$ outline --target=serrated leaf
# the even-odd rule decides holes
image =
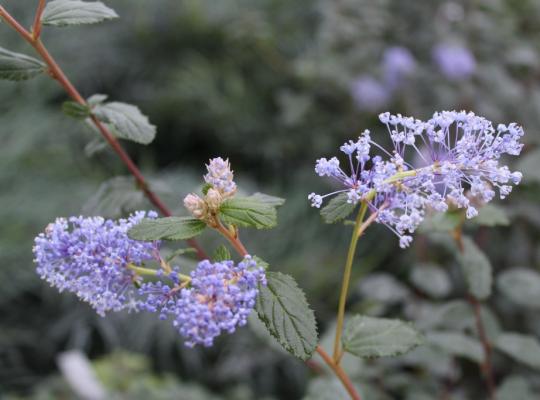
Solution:
[[[93,114],[101,121],[107,124],[116,137],[129,140],[143,144],[149,144],[154,140],[156,133],[156,127],[150,123],[147,117],[141,113],[138,107],[129,104],[118,102],[112,102],[108,103],[99,103],[94,106],[92,110]]]
[[[350,319],[347,323],[342,338],[344,350],[359,357],[368,358],[395,356],[406,353],[421,344],[423,341],[422,335],[409,323],[396,319],[377,318],[357,315]]]
[[[426,334],[426,338],[427,342],[449,354],[466,358],[478,363],[481,363],[484,357],[482,345],[475,339],[458,332],[444,332],[441,331],[437,332],[430,332]]]
[[[269,205],[252,196],[248,197],[238,197],[226,200],[222,204],[220,208],[220,214],[225,222],[239,226],[248,227],[254,227],[258,229],[271,228],[277,225],[277,213],[275,207]]]
[[[86,105],[82,104],[72,101],[67,101],[62,104],[62,109],[65,114],[76,119],[84,120],[90,116],[91,109]]]
[[[463,252],[459,254],[459,259],[467,284],[470,293],[478,299],[483,300],[489,297],[491,292],[493,278],[492,273],[492,266],[485,254],[481,251],[471,239],[464,237],[463,242],[464,247]]]
[[[219,262],[229,260],[233,259],[232,258],[230,251],[223,245],[219,245],[221,246],[217,247],[213,254],[212,259],[215,262]]]
[[[486,204],[479,209],[479,214],[474,218],[470,221],[477,224],[491,227],[496,226],[509,226],[510,222],[505,210],[501,207],[491,204]]]
[[[540,369],[540,343],[536,337],[517,333],[502,333],[497,339],[495,343],[495,347],[509,356],[520,362],[533,368]]]
[[[16,53],[0,47],[0,79],[15,81],[20,81],[32,78],[46,71],[46,65],[40,61],[32,57],[20,53]]]
[[[117,13],[112,9],[106,6],[101,2],[88,2],[76,0],[55,0],[47,3],[42,15],[41,21],[43,25],[60,27],[74,25],[89,24],[93,24],[104,21],[118,18]]]
[[[326,206],[322,208],[320,213],[323,219],[327,223],[334,223],[342,220],[346,218],[355,210],[356,204],[352,204],[347,202],[348,198],[346,193],[341,193],[330,200]]]
[[[540,274],[532,269],[522,268],[516,268],[505,271],[498,276],[497,283],[497,287],[513,302],[521,306],[536,308],[540,308]]]
[[[263,193],[257,192],[250,196],[250,197],[270,206],[276,207],[281,206],[285,203],[286,200],[282,198],[265,194]]]
[[[317,345],[318,337],[314,312],[310,309],[303,292],[292,277],[278,272],[267,272],[267,286],[260,285],[256,305],[256,310],[259,317],[270,333],[281,345],[287,351],[304,361],[311,357]]]
[[[179,240],[188,239],[197,236],[205,229],[206,225],[203,221],[188,217],[167,217],[155,219],[144,219],[128,231],[128,235],[131,239],[143,241],[168,240]]]

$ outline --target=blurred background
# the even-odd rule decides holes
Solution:
[[[124,143],[155,189],[175,211],[182,215],[181,197],[200,186],[205,163],[211,156],[229,157],[241,188],[248,192],[257,190],[288,199],[280,211],[280,227],[272,231],[245,234],[246,246],[277,269],[295,276],[317,314],[321,336],[332,325],[337,303],[337,293],[350,232],[345,226],[323,224],[316,210],[309,207],[307,193],[330,191],[330,183],[314,176],[314,159],[337,154],[339,145],[368,128],[377,142],[385,143],[386,131],[376,116],[385,110],[426,119],[436,110],[465,109],[487,117],[496,124],[515,121],[524,126],[526,146],[523,155],[510,166],[525,173],[524,184],[494,210],[497,218],[466,226],[468,232],[488,255],[498,276],[519,267],[536,277],[540,267],[540,134],[540,2],[535,0],[415,1],[371,0],[108,0],[122,19],[96,26],[44,30],[44,42],[85,97],[104,92],[113,100],[137,104],[158,128],[157,139],[148,147]],[[79,399],[58,369],[58,354],[78,349],[88,356],[112,399],[321,399],[324,386],[320,373],[276,349],[256,325],[220,339],[213,349],[186,349],[170,324],[147,315],[117,314],[102,318],[69,294],[59,294],[38,279],[32,260],[32,240],[53,218],[78,214],[117,217],[136,209],[150,208],[116,157],[90,129],[60,112],[66,94],[51,80],[43,77],[20,84],[0,82],[0,399]],[[361,240],[350,301],[350,311],[413,320],[421,330],[452,328],[473,337],[476,333],[471,312],[462,300],[466,289],[446,234],[434,234],[427,225],[409,250],[401,251],[394,235],[376,226]],[[347,367],[367,399],[483,399],[486,393],[478,365],[464,352],[427,345],[403,358],[369,362],[348,360]],[[540,293],[525,302],[513,298],[502,281],[496,279],[494,293],[485,310],[491,332],[512,331],[540,336]],[[535,399],[540,387],[538,372],[498,352],[493,362],[501,396],[514,393],[509,399]],[[5,0],[1,3],[27,26],[31,24],[36,0]],[[0,46],[29,54],[29,47],[2,23]],[[210,235],[203,243],[211,249],[220,239]]]

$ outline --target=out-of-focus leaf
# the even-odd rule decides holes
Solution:
[[[83,207],[83,213],[86,215],[96,215],[113,218],[122,216],[122,215],[139,209],[145,200],[144,194],[137,186],[133,178],[129,177],[119,176],[111,179],[101,184],[99,188],[92,197],[90,197]]]
[[[355,210],[356,204],[348,203],[347,200],[348,198],[346,193],[340,193],[340,194],[332,198],[327,205],[323,207],[321,211],[321,215],[323,219],[326,223],[334,223],[342,220],[346,218]]]
[[[510,376],[504,380],[497,390],[496,398],[499,400],[530,400],[538,397],[532,391],[530,385],[527,380],[520,376]]]
[[[75,0],[55,0],[47,3],[41,19],[42,24],[46,25],[59,27],[72,25],[93,24],[107,20],[118,18],[116,12],[99,1],[94,2],[90,2]]]
[[[344,350],[359,357],[366,358],[375,358],[380,357],[395,356],[406,353],[422,343],[423,341],[422,335],[409,323],[395,319],[376,318],[357,315],[348,320],[342,337]]]
[[[448,232],[454,230],[461,222],[462,217],[459,212],[452,212],[440,213],[439,212],[428,215],[422,223],[419,228],[419,232],[423,233],[436,232]]]
[[[491,292],[493,277],[491,264],[486,256],[469,237],[463,237],[463,253],[459,254],[459,258],[462,269],[464,273],[468,288],[471,294],[475,296],[478,299],[483,300],[490,296]]]
[[[495,343],[495,347],[516,360],[525,364],[533,368],[540,369],[540,344],[537,338],[533,336],[516,333],[502,333],[497,339]]]
[[[491,227],[496,226],[507,226],[511,223],[506,213],[505,209],[499,206],[488,203],[483,206],[479,209],[479,214],[474,218],[470,221],[477,224]]]
[[[229,260],[231,260],[231,254],[227,247],[223,246],[225,245],[219,245],[221,246],[217,247],[213,254],[212,259],[215,262],[219,262]]]
[[[514,269],[507,270],[500,274],[497,279],[497,287],[511,300],[518,305],[533,308],[540,308],[540,274],[532,269],[522,268],[512,268]]]
[[[451,292],[451,283],[450,278],[444,269],[436,265],[426,265],[424,264],[413,267],[411,274],[411,280],[414,285],[423,292],[434,298],[444,298]]]
[[[383,303],[394,304],[405,300],[409,295],[409,289],[392,275],[385,273],[373,273],[362,279],[358,286],[360,293],[364,296],[371,300],[375,300]]]
[[[0,79],[15,81],[20,81],[32,78],[39,74],[43,73],[46,69],[46,65],[40,61],[32,57],[23,54],[12,52],[6,49],[0,47]]]
[[[260,285],[260,290],[256,304],[256,310],[261,320],[266,326],[268,330],[285,349],[295,356],[303,360],[309,359],[317,346],[318,337],[315,317],[306,300],[304,292],[300,289],[294,279],[288,275],[277,272],[267,272],[267,286]]]
[[[436,347],[450,354],[462,357],[467,358],[478,363],[482,362],[484,356],[482,346],[477,340],[458,332],[444,332],[440,331],[438,332],[432,332],[426,333],[427,342]]]
[[[523,155],[517,165],[516,169],[523,173],[523,178],[524,182],[529,183],[536,182],[540,182],[540,149],[536,149]]]

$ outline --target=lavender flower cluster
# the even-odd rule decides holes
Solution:
[[[139,265],[145,261],[154,259],[157,247],[157,243],[147,243],[128,239],[127,230],[146,216],[153,219],[157,216],[154,212],[138,212],[126,219],[122,219],[117,222],[99,217],[82,218],[84,217],[59,218],[47,227],[45,231],[36,237],[33,250],[38,274],[52,286],[58,288],[60,292],[66,290],[74,293],[82,300],[89,303],[102,317],[109,311],[119,311],[125,308],[137,308],[136,291],[132,282],[138,277],[126,266],[131,263]]]
[[[339,149],[348,156],[349,174],[343,170],[337,157],[318,159],[314,170],[320,176],[327,176],[339,181],[340,190],[322,196],[312,192],[308,197],[314,207],[320,208],[324,198],[339,193],[346,193],[349,203],[367,202],[372,213],[376,213],[376,221],[389,227],[399,238],[401,247],[407,247],[412,240],[411,235],[422,221],[427,207],[443,212],[447,211],[449,203],[459,208],[466,208],[466,217],[471,218],[479,214],[471,199],[486,203],[492,200],[498,191],[503,200],[520,181],[522,176],[521,172],[511,172],[506,165],[500,165],[500,158],[504,155],[519,155],[523,146],[520,141],[525,131],[515,123],[494,127],[490,121],[471,112],[444,111],[435,113],[427,122],[409,117],[384,113],[379,116],[380,121],[386,126],[394,147],[392,154],[372,140],[369,131],[364,131],[357,141],[349,141]],[[385,158],[380,155],[371,155],[371,147],[379,149]]]
[[[207,260],[200,262],[189,278],[181,275],[178,267],[170,268],[166,273],[163,269],[153,270],[157,281],[143,282],[139,273],[141,264],[152,261],[162,263],[158,242],[142,242],[129,239],[126,232],[144,217],[155,218],[155,213],[138,212],[128,218],[117,222],[99,217],[58,219],[47,227],[45,232],[36,237],[34,251],[38,275],[61,292],[65,290],[75,293],[81,300],[89,303],[102,317],[106,312],[126,310],[159,313],[160,320],[172,317],[174,325],[186,340],[186,345],[192,347],[198,344],[211,346],[215,338],[223,332],[231,333],[239,326],[245,325],[248,316],[254,307],[259,284],[266,284],[264,269],[258,266],[257,262],[248,256],[239,264],[229,261],[212,263]]]

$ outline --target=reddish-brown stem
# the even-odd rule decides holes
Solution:
[[[48,67],[50,75],[59,83],[71,98],[79,104],[86,105],[86,101],[74,86],[40,40],[38,36],[33,36],[25,29],[0,5],[0,16],[14,29],[36,50]],[[138,185],[152,204],[165,216],[172,216],[171,212],[158,196],[150,188],[141,172],[124,149],[119,142],[110,132],[106,126],[95,117],[91,116],[91,120],[104,138],[120,158],[135,179]],[[203,250],[195,240],[191,239],[187,241],[190,246],[196,249],[199,258],[204,259],[208,258]],[[38,6],[38,12],[42,12],[42,10]]]
[[[35,40],[40,39],[39,38],[41,34],[41,29],[42,25],[41,20],[46,3],[46,0],[39,0],[38,6],[36,11],[33,25],[32,30],[32,35],[34,39]]]
[[[216,220],[215,229],[221,233],[231,244],[233,246],[240,256],[244,257],[249,254],[245,247],[239,238],[238,239],[237,233],[234,233],[227,229],[217,217]]]
[[[360,396],[354,387],[348,376],[339,364],[335,363],[333,359],[326,352],[321,346],[317,346],[316,350],[317,352],[328,366],[332,369],[335,374],[340,380],[347,391],[353,400],[361,400]]]
[[[496,388],[493,371],[492,362],[492,347],[489,339],[487,336],[481,314],[481,304],[479,300],[468,292],[467,299],[473,309],[475,317],[475,321],[479,338],[483,348],[484,354],[484,358],[481,369],[485,379],[488,392],[489,400],[496,400]],[[464,246],[461,226],[458,226],[453,232],[453,236],[460,252],[464,253]]]

